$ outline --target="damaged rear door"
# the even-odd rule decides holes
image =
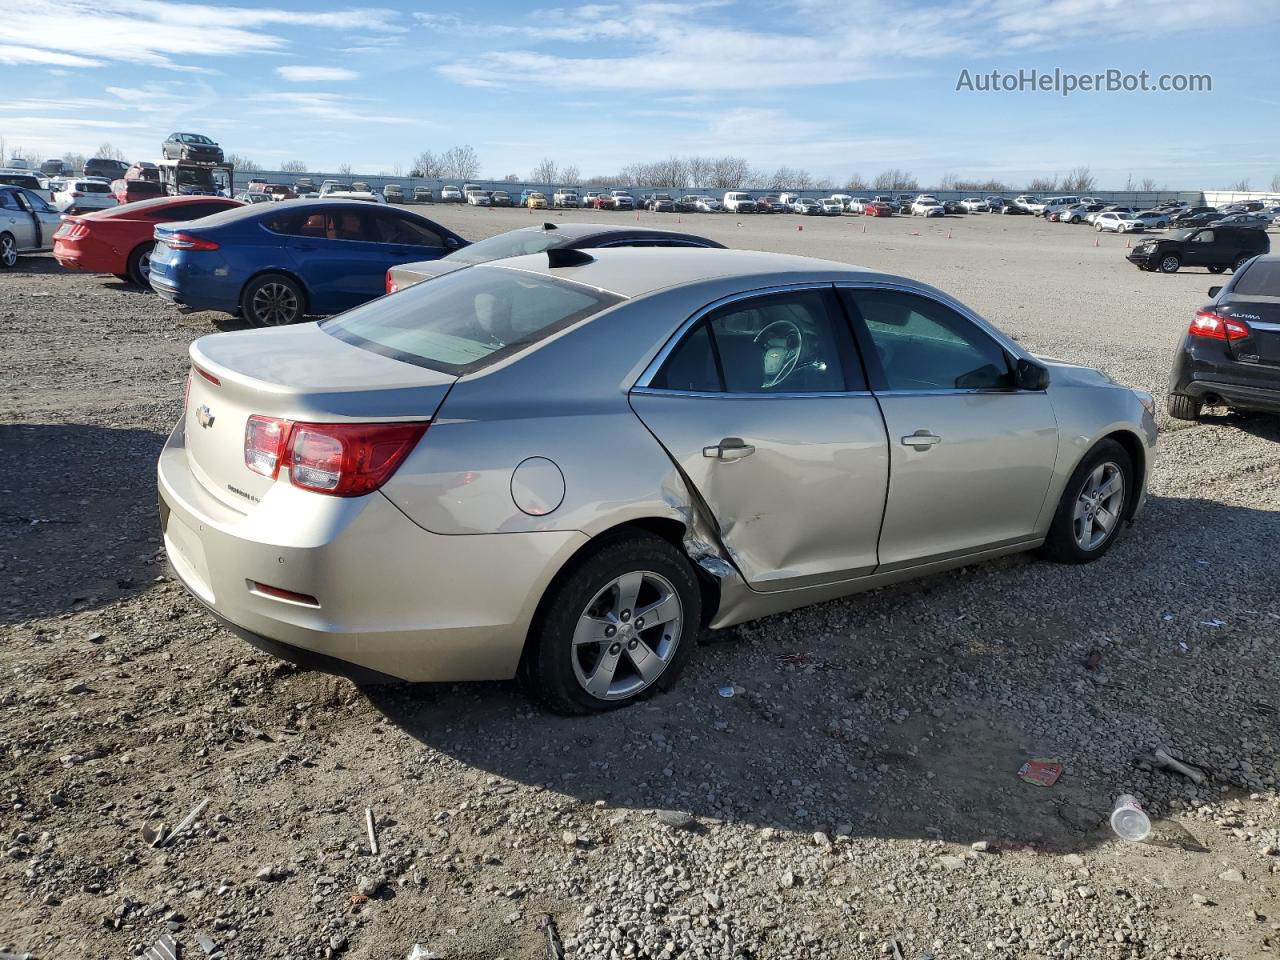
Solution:
[[[721,539],[742,575],[753,590],[774,591],[848,579],[871,573],[877,564],[877,543],[887,495],[888,453],[885,428],[877,402],[867,387],[850,331],[830,284],[756,292],[716,304],[692,319],[631,392],[632,408],[665,448],[714,515]]]

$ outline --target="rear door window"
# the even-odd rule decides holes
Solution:
[[[381,242],[405,245],[429,247],[442,247],[445,243],[440,235],[425,224],[408,218],[389,213],[379,212],[372,214],[375,239]]]
[[[1246,296],[1259,296],[1280,297],[1280,261],[1267,261],[1255,261],[1244,273],[1234,286],[1231,293]]]

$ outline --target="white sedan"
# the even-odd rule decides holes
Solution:
[[[944,216],[945,208],[935,197],[927,195],[920,195],[912,202],[910,210],[912,216]]]
[[[63,182],[62,188],[52,194],[53,205],[59,212],[74,214],[87,211],[106,209],[117,205],[117,200],[112,192],[109,184],[95,179],[74,179]]]
[[[1099,232],[1110,230],[1118,233],[1129,232],[1140,232],[1145,230],[1145,224],[1134,214],[1125,212],[1110,211],[1100,213],[1094,221],[1095,230]]]
[[[983,199],[976,197],[966,198],[961,200],[961,205],[970,213],[984,212],[987,208],[987,203]]]
[[[1135,219],[1141,222],[1146,229],[1163,229],[1168,227],[1170,218],[1168,212],[1153,210],[1146,210],[1133,215]]]
[[[843,214],[844,210],[843,204],[841,200],[832,197],[830,198],[823,198],[818,201],[824,215],[835,216],[839,216]]]
[[[849,212],[854,213],[861,214],[865,212],[866,205],[872,202],[870,199],[862,197],[856,197],[849,200],[848,207]]]

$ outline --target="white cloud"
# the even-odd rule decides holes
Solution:
[[[361,110],[361,101],[336,93],[319,93],[277,92],[262,94],[261,103],[272,105],[261,108],[258,113],[290,114],[303,114],[336,121],[397,124],[423,126],[427,124],[407,116],[383,115]]]
[[[358,79],[359,74],[351,69],[336,67],[305,66],[284,66],[276,68],[275,72],[281,77],[289,82],[302,83],[319,83],[350,80]]]
[[[0,63],[37,63],[66,67],[97,67],[111,61],[123,61],[183,72],[208,72],[206,68],[176,62],[175,58],[212,57],[278,53],[289,47],[289,40],[269,30],[274,26],[330,30],[358,29],[380,33],[398,33],[406,29],[393,23],[394,11],[378,8],[305,11],[227,6],[159,0],[26,0],[4,14],[5,35],[22,38],[22,45],[0,45]]]
[[[78,55],[31,47],[6,44],[0,44],[0,64],[9,65],[39,64],[69,67],[95,67],[103,65],[103,61],[93,59]]]

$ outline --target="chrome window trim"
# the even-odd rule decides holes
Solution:
[[[1261,321],[1243,320],[1251,329],[1267,332],[1280,332],[1280,323]],[[1233,315],[1225,319],[1238,319]]]
[[[779,398],[804,399],[809,398],[841,398],[856,397],[869,398],[875,396],[870,390],[854,391],[794,392],[778,393],[759,393],[692,391],[637,386],[631,391],[632,395],[734,400],[765,400]]]
[[[794,284],[777,285],[734,293],[705,305],[680,324],[632,386],[632,390],[665,395],[679,392],[651,386],[651,382],[690,329],[711,312],[723,306],[740,301],[778,293],[799,292],[809,290],[830,290],[834,285],[829,281],[801,281]],[[684,391],[690,396],[727,396],[723,392],[707,393]],[[748,394],[744,396],[761,397],[784,396],[784,394]],[[817,394],[799,394],[803,396],[814,396]]]

